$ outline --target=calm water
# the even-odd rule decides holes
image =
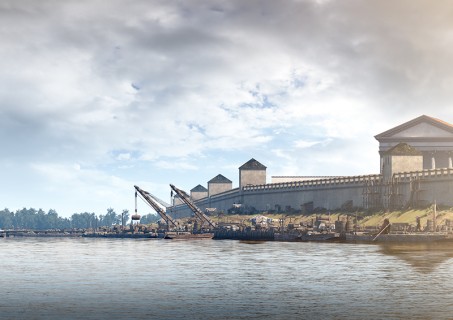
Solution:
[[[453,319],[453,246],[391,246],[321,243],[285,243],[279,242],[251,243],[232,241],[197,240],[193,241],[110,239],[61,239],[11,238],[0,240],[0,319],[243,319]]]

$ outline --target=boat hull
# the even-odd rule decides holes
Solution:
[[[344,237],[344,241],[349,242],[380,243],[421,243],[438,242],[453,241],[453,234],[431,233],[411,233],[409,234],[383,234],[377,237],[374,235],[364,235],[346,234]]]
[[[177,240],[209,240],[213,238],[215,234],[211,233],[202,233],[198,234],[186,233],[166,233],[164,239]]]

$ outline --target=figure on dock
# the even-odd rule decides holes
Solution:
[[[385,218],[383,223],[380,229],[379,234],[388,234],[390,233],[390,229],[391,225],[388,218]]]
[[[421,227],[420,218],[418,215],[416,218],[416,226],[415,231],[417,232],[421,232]]]

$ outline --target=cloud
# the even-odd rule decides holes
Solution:
[[[297,148],[302,149],[309,148],[315,146],[315,145],[323,143],[323,141],[310,141],[298,140],[294,142],[294,146]]]
[[[6,152],[3,161],[16,173],[32,167],[42,174],[35,184],[61,188],[52,170],[82,190],[91,184],[99,193],[114,196],[125,191],[125,185],[138,180],[150,185],[168,187],[168,180],[179,181],[184,187],[190,188],[219,173],[236,177],[236,167],[253,157],[264,163],[275,174],[360,174],[379,171],[374,135],[425,113],[449,121],[453,120],[449,107],[452,100],[453,67],[449,61],[453,50],[452,7],[446,2],[429,3],[417,0],[366,2],[356,0],[338,1],[211,1],[197,0],[188,2],[170,1],[39,1],[18,0],[0,3],[0,56],[0,142]],[[73,163],[80,164],[80,172],[70,171]],[[171,168],[178,168],[179,175],[171,173]],[[218,173],[219,165],[227,171]],[[12,192],[4,189],[5,198]],[[91,180],[83,174],[93,174]]]

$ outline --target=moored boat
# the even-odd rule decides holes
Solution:
[[[370,234],[345,234],[343,238],[345,242],[361,243],[421,243],[436,242],[453,241],[453,234],[449,233],[391,233],[387,234],[376,235]]]
[[[208,240],[213,238],[215,234],[211,233],[200,233],[180,232],[166,232],[164,238],[164,239],[183,240]]]
[[[130,239],[146,239],[163,237],[156,233],[116,233],[110,232],[108,233],[86,233],[82,234],[82,237],[93,238],[111,238]]]
[[[275,241],[286,241],[299,242],[320,241],[336,241],[340,240],[340,234],[332,232],[306,232],[302,233],[275,233]]]

